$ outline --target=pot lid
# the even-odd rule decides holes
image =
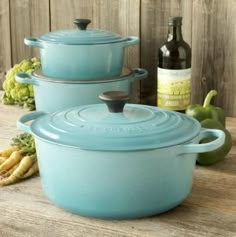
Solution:
[[[79,29],[70,29],[51,32],[50,32],[39,37],[39,40],[50,43],[70,44],[75,45],[81,44],[85,45],[96,44],[102,44],[113,43],[123,41],[127,40],[125,39],[127,38],[122,38],[120,35],[113,32],[108,31],[99,29],[87,29],[87,25],[91,22],[89,19],[78,19],[74,20],[74,22],[78,28]]]
[[[128,94],[124,92],[115,91],[103,93],[98,97],[107,104],[97,104],[81,106],[64,110],[42,116],[32,122],[30,126],[31,131],[35,136],[52,143],[89,150],[114,151],[131,151],[146,150],[166,147],[189,142],[200,133],[201,127],[198,121],[186,115],[172,111],[165,110],[152,106],[137,104],[125,104],[128,99]]]

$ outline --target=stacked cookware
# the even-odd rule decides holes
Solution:
[[[50,112],[70,107],[81,105],[97,103],[102,103],[97,96],[105,91],[118,90],[130,92],[133,81],[142,79],[147,77],[147,70],[139,68],[130,69],[124,67],[124,58],[125,48],[129,46],[138,44],[139,38],[135,36],[123,37],[113,32],[97,29],[87,29],[88,24],[92,21],[88,19],[76,19],[74,22],[78,28],[58,31],[46,33],[38,38],[33,37],[25,38],[25,44],[39,48],[42,68],[30,74],[26,73],[18,73],[15,79],[19,82],[33,85],[35,97],[36,109],[41,111]]]
[[[23,115],[17,122],[18,128],[33,135],[35,139],[41,181],[44,192],[51,201],[60,207],[71,212],[93,217],[118,219],[143,217],[158,214],[168,210],[181,203],[191,190],[193,172],[198,152],[204,152],[216,149],[224,143],[224,131],[210,129],[202,130],[200,123],[196,120],[183,114],[165,110],[152,106],[128,103],[130,90],[132,81],[147,77],[147,71],[139,68],[131,70],[123,67],[123,60],[124,48],[138,43],[138,37],[131,37],[123,38],[111,32],[96,30],[85,30],[89,20],[75,20],[80,29],[54,32],[44,35],[39,38],[26,38],[24,43],[40,48],[42,64],[42,70],[27,74],[17,74],[17,81],[33,84],[37,111]],[[203,144],[199,144],[200,139],[214,137],[214,141]],[[106,103],[97,103],[101,101]]]

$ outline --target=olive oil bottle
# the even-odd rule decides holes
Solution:
[[[158,56],[157,79],[157,106],[161,108],[168,109],[180,112],[184,112],[186,108],[190,103],[191,85],[191,49],[189,45],[184,41],[182,34],[182,17],[169,17],[168,22],[168,33],[166,42],[158,49]]]

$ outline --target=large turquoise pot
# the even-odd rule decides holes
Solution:
[[[88,80],[98,78],[107,78],[117,76],[121,73],[124,62],[124,58],[125,48],[129,46],[138,44],[139,38],[135,36],[123,37],[115,33],[98,29],[86,29],[87,25],[91,21],[84,19],[77,19],[75,22],[79,29],[73,29],[50,32],[43,35],[38,38],[34,37],[28,37],[24,39],[24,43],[27,45],[36,47],[40,49],[40,55],[43,73],[49,77],[55,77],[58,79],[62,79],[66,78],[71,80],[79,78],[83,78],[84,80]]]
[[[142,105],[126,104],[124,108],[124,97],[120,94],[116,97],[105,94],[99,97],[109,105],[109,111],[104,104],[82,106],[49,114],[35,112],[23,115],[17,122],[18,128],[33,135],[35,139],[41,179],[43,189],[47,197],[54,203],[65,210],[82,215],[100,218],[110,218],[115,219],[138,218],[162,213],[180,204],[187,196],[191,190],[193,175],[197,153],[213,150],[219,147],[223,144],[225,137],[223,131],[210,129],[202,130],[198,121],[183,114],[164,110],[154,107]],[[217,139],[209,143],[199,144],[200,139],[213,136]]]
[[[36,106],[36,110],[41,111],[47,112],[47,113],[76,106],[83,105],[98,103],[102,103],[101,102],[98,97],[101,93],[105,91],[116,90],[121,90],[130,93],[131,91],[133,81],[134,82],[146,78],[148,74],[147,70],[140,68],[135,68],[131,70],[124,67],[122,73],[117,77],[112,77],[108,79],[90,80],[89,81],[83,80],[71,80],[65,79],[64,81],[53,78],[45,77],[39,69],[31,74],[27,73],[18,73],[16,76],[16,81],[26,84],[33,84],[35,102]]]

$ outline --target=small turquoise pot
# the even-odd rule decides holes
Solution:
[[[81,106],[48,114],[40,112],[35,112],[23,115],[17,122],[18,128],[33,135],[35,139],[41,180],[43,189],[47,197],[54,203],[65,210],[82,215],[100,218],[118,219],[139,218],[159,214],[175,207],[185,199],[191,190],[193,175],[197,153],[211,151],[223,145],[225,136],[221,130],[207,129],[201,129],[200,123],[196,120],[183,114],[165,110],[150,106],[131,104],[124,105],[127,99],[125,94],[112,92],[112,96],[108,93],[104,93],[99,97],[108,104],[109,111],[104,104]],[[214,141],[199,145],[200,140],[208,137],[216,137]]]
[[[43,111],[48,113],[67,108],[82,105],[92,104],[97,103],[101,103],[98,97],[101,93],[105,91],[116,90],[121,90],[130,93],[133,82],[146,78],[148,74],[147,70],[140,68],[135,68],[131,70],[124,67],[122,73],[117,77],[113,77],[108,79],[90,80],[89,81],[83,80],[72,80],[66,79],[63,81],[60,79],[45,77],[40,70],[35,71],[31,74],[27,73],[18,73],[15,78],[17,82],[28,84],[32,84],[33,86],[36,110]]]
[[[50,32],[39,37],[40,38],[32,37],[28,37],[24,39],[24,43],[27,45],[36,47],[40,49],[40,54],[42,69],[45,76],[72,80],[77,80],[77,78],[82,78],[86,80],[102,78],[108,78],[120,75],[124,62],[124,56],[125,48],[129,46],[138,44],[139,38],[135,36],[123,37],[115,33],[103,30],[95,29],[86,29],[91,20],[84,19],[78,19],[73,22],[77,25],[79,29],[73,29]]]

